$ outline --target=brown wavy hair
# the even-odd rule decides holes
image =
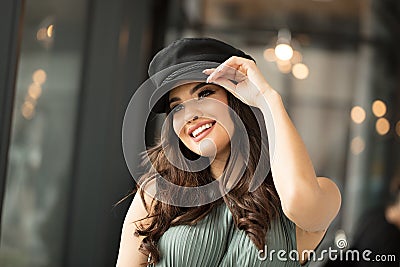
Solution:
[[[245,165],[243,174],[230,191],[221,198],[211,203],[192,207],[178,207],[155,199],[171,199],[177,196],[186,200],[201,201],[201,194],[193,195],[193,190],[190,195],[181,188],[171,187],[156,178],[159,174],[171,183],[185,187],[197,187],[211,183],[215,179],[211,176],[210,167],[200,171],[191,172],[182,170],[172,165],[166,155],[174,155],[178,161],[184,164],[184,160],[182,157],[204,163],[208,158],[199,156],[190,150],[181,142],[169,142],[174,138],[178,138],[172,128],[172,116],[167,116],[166,131],[170,138],[162,138],[152,147],[143,153],[142,166],[147,166],[146,172],[142,175],[133,193],[138,191],[147,210],[147,206],[144,197],[144,189],[149,182],[156,179],[157,197],[153,200],[151,210],[148,210],[149,215],[142,219],[135,222],[151,218],[151,223],[146,226],[136,224],[138,228],[134,235],[145,236],[138,250],[148,256],[152,255],[149,263],[158,263],[161,256],[156,244],[162,235],[172,226],[181,225],[194,225],[201,220],[217,205],[225,201],[233,216],[234,222],[238,229],[244,230],[250,239],[259,250],[264,249],[266,236],[272,221],[279,215],[278,208],[280,201],[274,185],[271,172],[265,173],[267,168],[262,168],[256,173],[257,166],[269,166],[268,140],[266,140],[266,128],[262,112],[257,108],[248,106],[227,91],[228,104],[231,109],[230,114],[235,125],[235,129],[231,142],[231,150],[229,158],[226,164],[222,180],[226,182],[237,162],[238,154],[246,151],[243,139],[248,136],[249,148],[245,157],[249,157]],[[249,190],[251,182],[257,175],[262,178],[260,186],[254,191]],[[232,112],[236,113],[244,125],[245,129],[238,127]],[[179,149],[182,153],[176,153]],[[175,153],[167,153],[174,150]]]

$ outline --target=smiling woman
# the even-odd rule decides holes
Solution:
[[[279,95],[268,85],[250,56],[239,50],[218,40],[206,38],[197,39],[187,38],[175,42],[158,53],[150,64],[149,71],[150,77],[164,71],[161,77],[154,78],[156,89],[165,87],[166,82],[172,84],[153,107],[153,112],[167,114],[159,143],[147,151],[143,165],[150,167],[138,183],[136,195],[127,214],[123,228],[117,266],[219,266],[297,266],[310,264],[301,252],[314,249],[319,245],[340,207],[340,193],[336,185],[327,178],[317,177],[304,145],[288,116]],[[283,250],[288,254],[293,250],[304,257],[281,260],[260,256],[273,250]],[[217,186],[211,189],[207,186],[216,182]],[[189,73],[197,73],[191,80]],[[182,63],[189,63],[182,68]]]
[[[229,115],[227,92],[221,86],[205,83],[189,83],[173,89],[169,94],[170,107],[173,119],[173,127],[175,132],[184,145],[197,154],[204,156],[211,156],[215,154],[217,161],[226,162],[229,155],[230,147],[230,138],[233,134],[233,123]],[[204,138],[212,142],[203,142]]]

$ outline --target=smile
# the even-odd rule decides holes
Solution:
[[[207,135],[212,131],[214,124],[215,126],[216,121],[208,123],[202,125],[191,132],[190,135],[196,142],[199,141]]]

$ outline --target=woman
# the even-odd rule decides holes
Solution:
[[[291,266],[308,265],[307,256],[301,252],[315,249],[321,242],[329,226],[339,211],[341,199],[337,186],[328,178],[317,177],[304,144],[287,114],[279,94],[270,87],[249,55],[223,42],[208,38],[185,38],[177,41],[160,51],[149,65],[149,73],[159,94],[163,94],[153,107],[153,111],[168,114],[160,142],[146,152],[148,159],[142,164],[151,166],[138,183],[139,194],[135,196],[124,221],[117,266],[213,266]],[[215,183],[219,185],[203,191],[204,187]]]

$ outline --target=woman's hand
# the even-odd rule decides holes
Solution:
[[[256,65],[254,61],[240,57],[233,56],[224,62],[215,69],[207,69],[202,72],[209,75],[207,82],[214,83],[222,86],[246,104],[257,107],[260,107],[261,103],[265,101],[265,96],[272,95],[277,93],[267,82]]]

